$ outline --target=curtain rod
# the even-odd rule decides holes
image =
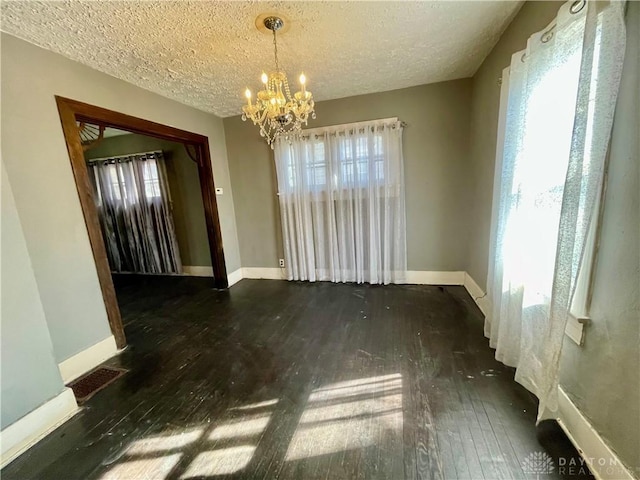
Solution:
[[[90,159],[86,160],[86,163],[91,163],[95,162],[122,159],[134,156],[154,155],[160,153],[158,154],[163,154],[163,150],[155,150],[151,151],[119,155]]]
[[[333,131],[339,128],[342,129],[351,129],[372,126],[377,124],[381,124],[395,122],[399,121],[398,117],[388,117],[390,118],[377,119],[368,121],[358,122],[343,124],[338,124],[325,126],[302,130],[301,136],[308,136],[329,131]],[[400,122],[403,127],[408,125],[404,122]]]

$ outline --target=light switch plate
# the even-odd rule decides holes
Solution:
[[[215,190],[216,195],[223,195],[223,188],[219,187],[216,187]]]

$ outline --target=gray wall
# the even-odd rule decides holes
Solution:
[[[56,360],[60,362],[108,337],[110,333],[104,305],[54,97],[59,95],[208,136],[211,149],[213,170],[217,185],[224,188],[226,194],[217,198],[228,272],[240,267],[232,194],[229,178],[222,120],[214,116],[161,97],[6,34],[2,34],[1,47],[2,75],[1,90],[2,155],[13,191],[53,345]]]
[[[188,155],[182,144],[142,135],[130,134],[106,138],[96,146],[84,153],[87,159],[128,154],[158,150],[162,150],[166,160],[167,173],[173,208],[173,216],[179,248],[183,265],[188,266],[211,266],[211,261],[197,165]]]
[[[456,271],[465,269],[468,234],[468,194],[472,181],[467,169],[471,90],[471,79],[464,79],[380,93],[320,102],[316,104],[317,120],[309,122],[309,128],[391,117],[398,117],[409,125],[404,129],[404,148],[406,195],[408,270]],[[257,128],[250,121],[244,122],[238,117],[224,118],[231,181],[233,186],[241,255],[243,267],[277,267],[282,254],[282,245],[273,153],[260,136]]]
[[[4,428],[50,399],[61,393],[64,387],[53,353],[53,349],[35,279],[11,189],[3,162],[0,179],[1,183],[1,267],[2,297],[0,321],[1,337],[1,389],[2,407],[0,419],[0,430]]]
[[[613,133],[609,177],[602,228],[601,243],[595,278],[593,302],[591,312],[592,322],[586,332],[586,344],[581,348],[566,338],[561,363],[561,385],[575,404],[626,465],[640,475],[640,398],[638,345],[640,340],[640,250],[639,159],[638,138],[640,134],[638,93],[640,89],[638,70],[639,18],[640,2],[628,2],[627,30],[627,55]],[[509,65],[511,54],[525,47],[529,35],[543,28],[554,18],[561,3],[551,2],[527,2],[473,78],[473,108],[471,134],[471,158],[470,173],[476,182],[471,204],[473,210],[467,271],[484,289],[486,282],[489,247],[489,235],[499,100],[499,88],[497,81],[503,68]]]
[[[640,100],[639,48],[640,44],[640,2],[628,2],[626,58],[614,122],[611,146],[608,185],[605,199],[600,248],[595,275],[594,293],[590,315],[593,323],[587,328],[585,345],[581,348],[570,341],[565,341],[561,369],[561,384],[573,401],[602,436],[606,439],[627,465],[634,468],[636,476],[640,478],[640,328]]]
[[[470,160],[467,174],[473,179],[471,197],[468,205],[470,212],[470,232],[466,262],[466,270],[482,289],[486,287],[493,185],[500,89],[498,82],[504,68],[509,66],[512,54],[525,48],[528,37],[548,25],[555,17],[562,2],[536,2],[526,2],[483,63],[473,78],[472,110],[470,152]]]

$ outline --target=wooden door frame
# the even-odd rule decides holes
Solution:
[[[126,340],[98,216],[80,137],[78,133],[77,122],[97,123],[106,127],[111,127],[161,139],[182,143],[192,156],[190,149],[195,151],[194,159],[197,163],[214,278],[215,288],[227,288],[228,284],[211,161],[208,138],[204,136],[95,106],[59,96],[55,96],[69,156],[93,254],[110,327],[119,348],[126,346]]]

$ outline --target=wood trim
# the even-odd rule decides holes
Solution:
[[[72,105],[63,99],[56,97],[57,104],[75,181],[98,275],[100,285],[110,327],[118,348],[123,348],[127,344],[108,261],[97,213],[80,138],[77,132],[76,113]]]
[[[185,142],[184,147],[186,152],[190,159],[194,161],[197,164],[201,163],[200,162],[198,156],[198,152],[196,147],[194,147],[195,152],[194,150],[193,154],[190,147],[193,147],[193,145],[186,143]]]
[[[110,327],[118,348],[126,347],[126,339],[113,283],[87,168],[76,122],[82,121],[120,129],[161,139],[192,145],[198,154],[198,169],[214,276],[214,285],[218,288],[227,288],[228,284],[215,190],[208,140],[205,136],[113,111],[59,96],[55,96],[68,151],[96,267]]]
[[[77,121],[83,121],[87,123],[91,123],[100,122],[103,126],[116,128],[139,134],[150,136],[157,138],[183,143],[199,144],[207,140],[206,136],[201,135],[128,115],[106,109],[81,102],[63,97],[55,96],[56,100],[58,104],[63,103],[69,107],[74,113]]]
[[[208,237],[212,264],[214,276],[214,283],[217,288],[223,289],[228,288],[228,283],[219,218],[211,160],[208,139],[205,137],[204,141],[196,145],[197,149],[198,169]]]

